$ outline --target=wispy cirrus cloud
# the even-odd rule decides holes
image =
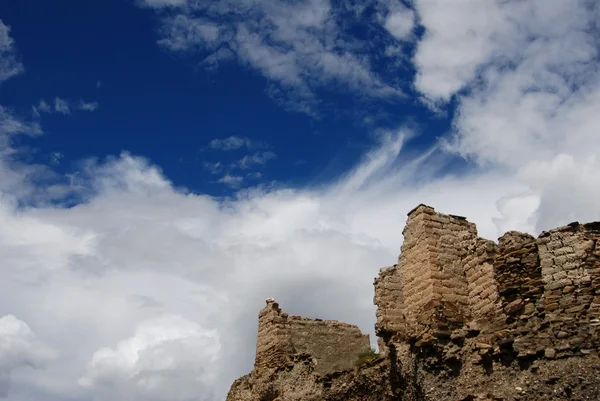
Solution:
[[[264,152],[259,152],[247,155],[242,158],[235,163],[235,167],[238,167],[242,169],[248,169],[254,166],[261,166],[265,165],[268,161],[276,158],[275,153],[268,151]]]
[[[234,188],[238,188],[243,182],[244,181],[244,177],[238,175],[234,175],[226,174],[217,181],[220,183],[225,184],[229,186]]]
[[[380,78],[372,66],[367,49],[367,43],[356,40],[345,32],[345,25],[340,22],[333,5],[329,1],[311,0],[290,3],[268,0],[259,2],[244,0],[229,0],[216,3],[207,3],[191,1],[144,1],[145,6],[154,7],[162,16],[162,26],[158,43],[169,50],[179,52],[197,52],[205,56],[204,64],[213,69],[218,61],[235,59],[262,74],[273,84],[266,92],[288,109],[316,115],[315,105],[320,101],[314,93],[325,88],[345,91],[347,87],[353,92],[377,98],[397,98],[403,95],[402,89]],[[402,20],[398,14],[390,17],[390,29],[397,33],[409,30],[407,19]],[[169,11],[164,14],[160,11],[164,8]]]

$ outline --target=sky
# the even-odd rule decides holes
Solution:
[[[554,1],[540,0],[362,0],[126,0],[82,1],[0,0],[0,305],[0,397],[8,400],[137,401],[223,401],[232,381],[252,370],[258,314],[267,297],[275,297],[287,312],[315,318],[334,319],[356,324],[374,340],[373,280],[380,268],[396,263],[407,211],[424,202],[441,212],[464,215],[477,224],[481,236],[494,240],[510,229],[536,234],[573,221],[600,221],[600,68],[600,6],[593,0]]]

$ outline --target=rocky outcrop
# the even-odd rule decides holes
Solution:
[[[271,401],[316,400],[600,400],[600,243],[600,223],[572,224],[542,233],[537,239],[527,234],[509,231],[495,243],[478,237],[476,227],[463,217],[438,213],[431,207],[420,205],[409,213],[400,255],[397,264],[382,269],[375,283],[374,301],[377,306],[378,355],[365,354],[369,341],[355,326],[286,316],[272,299],[260,314],[256,362],[253,373],[234,382],[227,401],[256,400]]]

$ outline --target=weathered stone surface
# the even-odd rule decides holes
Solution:
[[[363,400],[462,401],[471,400],[591,400],[600,399],[600,232],[600,223],[574,223],[542,233],[538,238],[512,231],[505,234],[495,243],[478,237],[476,227],[463,217],[436,213],[432,207],[420,205],[409,213],[398,263],[382,270],[374,282],[379,355],[355,367],[360,350],[368,349],[368,339],[356,327],[336,322],[323,322],[286,315],[272,299],[260,314],[255,368],[251,374],[234,382],[227,401]]]

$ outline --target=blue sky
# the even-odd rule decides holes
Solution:
[[[74,109],[71,114],[52,113],[39,116],[47,135],[22,143],[35,148],[35,161],[48,162],[58,152],[62,157],[55,169],[64,174],[77,172],[77,162],[86,158],[118,154],[123,150],[146,157],[161,167],[170,180],[193,191],[222,195],[231,195],[232,186],[217,181],[228,175],[243,179],[234,189],[273,181],[285,185],[300,186],[332,179],[347,170],[377,141],[373,133],[410,123],[420,134],[409,146],[419,149],[431,146],[438,137],[449,132],[451,107],[445,107],[441,114],[421,103],[411,85],[415,71],[409,64],[392,70],[386,64],[391,60],[373,56],[370,61],[373,77],[381,71],[381,78],[403,94],[396,96],[375,96],[333,81],[314,84],[312,99],[295,98],[296,87],[267,79],[261,70],[235,60],[225,60],[216,68],[208,68],[201,63],[212,54],[210,49],[175,51],[160,45],[161,14],[128,1],[114,0],[87,4],[71,1],[58,8],[39,1],[7,2],[2,18],[11,28],[11,35],[18,44],[19,55],[26,68],[23,74],[5,83],[0,100],[24,116],[42,100],[52,103],[57,96],[71,103],[86,102],[99,105],[92,113]],[[391,37],[387,31],[377,30],[354,15],[348,22],[347,34],[360,36],[362,30],[368,30],[378,38],[366,46],[364,41],[354,40],[354,45],[366,47],[384,47]],[[243,148],[230,152],[210,152],[210,141],[233,136],[263,143],[259,150]],[[254,164],[243,169],[222,168],[214,173],[208,164],[232,165],[246,156],[258,155]],[[407,43],[399,47],[408,57],[415,48]],[[301,110],[305,101],[310,110]],[[281,92],[280,96],[268,95],[275,91]]]
[[[267,297],[275,297],[288,313],[352,322],[374,338],[373,279],[382,267],[396,262],[407,212],[422,202],[440,211],[469,217],[482,237],[494,240],[510,229],[533,233],[574,221],[600,220],[600,114],[600,8],[594,0],[551,2],[544,0],[218,0],[132,0],[80,1],[0,0],[0,272],[0,396],[11,400],[154,401],[223,400],[232,380],[252,370],[258,313]]]

